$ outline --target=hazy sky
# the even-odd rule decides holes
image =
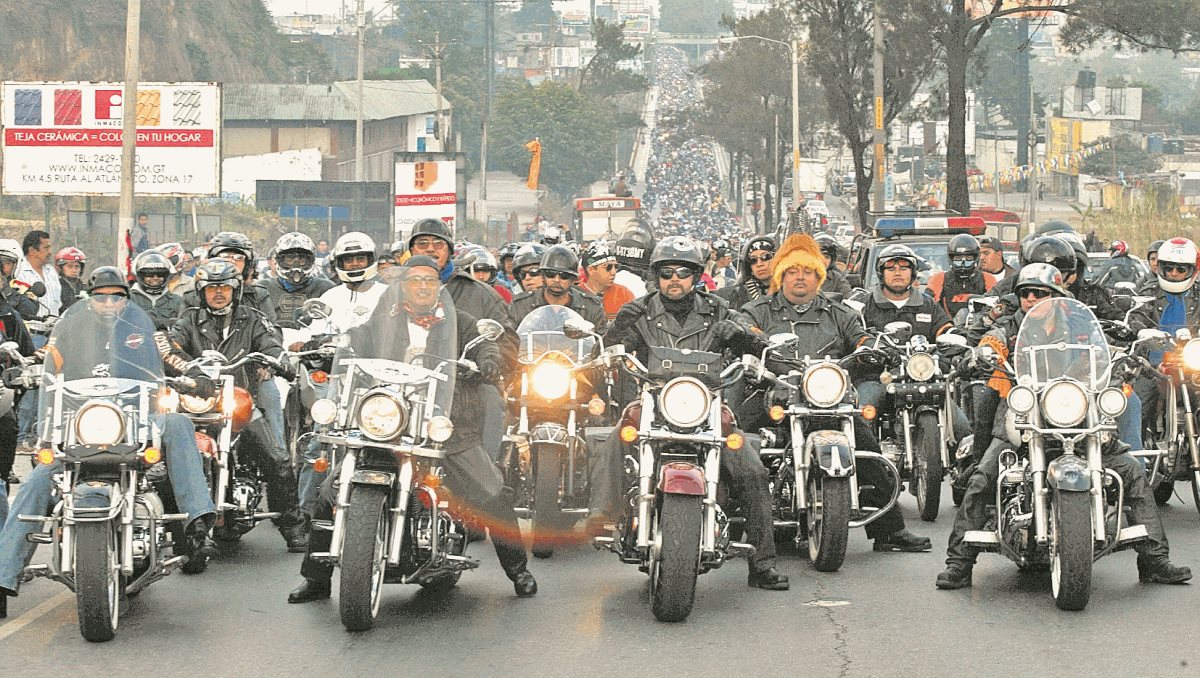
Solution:
[[[268,10],[275,14],[314,14],[339,15],[344,4],[347,12],[355,11],[357,0],[264,0]],[[555,3],[555,8],[559,10],[587,10],[589,4],[587,0],[576,0],[572,2]],[[387,4],[386,0],[365,0],[365,7],[367,11],[372,12],[379,10]]]

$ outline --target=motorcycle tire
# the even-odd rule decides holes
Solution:
[[[836,572],[843,564],[847,547],[849,526],[851,513],[850,478],[830,478],[817,469],[808,474],[809,492],[809,503],[806,510],[809,556],[815,569],[822,572]]]
[[[651,610],[657,620],[664,622],[677,622],[685,620],[693,608],[696,582],[699,572],[700,545],[703,522],[702,498],[697,496],[669,494],[664,496],[656,520],[661,546],[656,560],[651,562]]]
[[[941,432],[937,414],[926,411],[918,416],[916,426],[914,464],[912,486],[916,489],[915,493],[921,518],[925,523],[936,520],[940,507],[941,486],[944,475],[940,446]]]
[[[1086,608],[1090,598],[1093,558],[1092,508],[1090,493],[1054,491],[1052,496],[1050,522],[1050,550],[1052,591],[1056,606],[1061,610],[1076,611]]]
[[[559,503],[559,493],[562,475],[562,458],[558,446],[543,444],[531,445],[531,454],[534,458],[534,510],[531,522],[532,552],[536,558],[549,558],[553,555],[556,536],[563,530],[563,520]]]
[[[387,509],[388,487],[358,484],[351,490],[340,563],[339,594],[339,610],[342,623],[348,631],[363,631],[371,629],[379,611],[386,567],[389,514]]]
[[[121,600],[124,586],[120,569],[116,528],[112,522],[88,522],[75,524],[75,587],[80,634],[89,642],[106,642],[115,637],[118,626]]]

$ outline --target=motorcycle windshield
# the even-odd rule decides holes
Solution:
[[[1073,298],[1052,298],[1041,301],[1025,314],[1016,341],[1013,358],[1013,367],[1019,382],[1037,388],[1057,379],[1070,378],[1094,389],[1107,387],[1111,358],[1107,342],[1099,322],[1088,306]]]
[[[519,341],[519,359],[525,363],[533,363],[546,353],[553,351],[561,352],[577,363],[586,360],[590,355],[595,343],[595,338],[591,336],[576,340],[568,338],[563,332],[565,322],[571,319],[584,320],[577,312],[565,306],[547,305],[535,309],[523,319],[517,329]]]

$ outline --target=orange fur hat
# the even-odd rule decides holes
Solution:
[[[773,264],[770,290],[772,294],[780,289],[784,273],[789,269],[797,266],[810,268],[818,272],[822,286],[826,278],[826,268],[823,257],[818,246],[813,238],[806,234],[795,234],[788,237],[772,259]]]

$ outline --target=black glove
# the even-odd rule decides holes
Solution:
[[[713,329],[713,336],[716,344],[723,346],[727,344],[733,339],[740,336],[746,332],[745,328],[740,325],[736,322],[730,319],[725,319],[717,322]]]
[[[487,359],[483,359],[478,362],[479,373],[483,381],[490,384],[499,385],[503,372],[501,364],[497,361]]]
[[[207,399],[216,395],[217,391],[217,387],[215,381],[204,375],[200,374],[189,377],[196,383],[194,387],[188,390],[193,394],[201,398]]]

